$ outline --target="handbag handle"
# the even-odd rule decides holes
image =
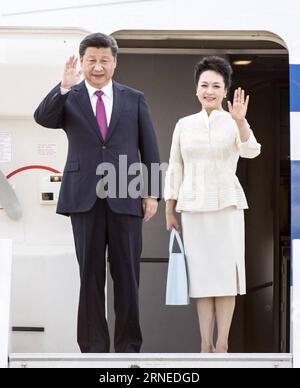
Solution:
[[[181,253],[184,253],[184,249],[182,241],[178,232],[173,228],[171,232],[169,244],[169,253],[172,253],[173,249],[174,241],[175,237],[176,237],[179,247],[181,251]]]

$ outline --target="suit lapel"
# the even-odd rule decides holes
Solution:
[[[75,99],[81,110],[102,143],[104,143],[97,121],[92,108],[89,95],[85,85],[84,81],[78,85],[73,88],[74,94]],[[113,81],[113,105],[112,114],[111,118],[110,123],[105,141],[106,144],[111,137],[115,129],[121,113],[123,106],[123,101],[122,94],[124,90],[121,85]]]
[[[108,142],[112,135],[114,130],[115,130],[117,123],[120,117],[121,112],[123,107],[124,99],[122,98],[122,94],[124,90],[121,85],[113,81],[113,107],[112,114],[105,142]]]
[[[99,127],[94,113],[93,110],[88,92],[85,86],[85,82],[84,81],[79,84],[73,88],[74,94],[75,99],[77,103],[82,111],[84,115],[90,124],[91,128],[93,129],[100,140],[103,144],[103,141]]]

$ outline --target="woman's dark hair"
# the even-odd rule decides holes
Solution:
[[[117,56],[118,48],[118,46],[116,40],[111,36],[101,33],[94,33],[85,37],[81,42],[79,48],[79,53],[80,57],[83,57],[87,48],[89,47],[102,48],[111,48],[112,54],[115,58]]]
[[[194,80],[197,88],[199,80],[199,79],[202,73],[209,70],[215,71],[217,73],[223,76],[224,81],[226,89],[229,90],[232,80],[231,82],[231,77],[233,72],[230,63],[223,58],[222,57],[214,56],[208,56],[210,57],[205,57],[200,61],[196,64],[194,72]]]

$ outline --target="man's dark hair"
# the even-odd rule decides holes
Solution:
[[[199,79],[202,73],[206,71],[211,70],[223,76],[225,87],[229,90],[232,81],[231,78],[233,72],[230,63],[221,57],[215,56],[208,56],[210,57],[205,57],[200,61],[196,64],[194,72],[194,79],[196,87],[198,86]]]
[[[94,33],[85,37],[81,42],[79,47],[79,51],[80,57],[83,57],[87,48],[89,47],[102,48],[111,48],[112,54],[115,58],[117,56],[118,48],[118,46],[116,40],[111,36],[101,33]]]

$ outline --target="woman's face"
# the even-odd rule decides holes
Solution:
[[[224,79],[222,75],[212,70],[207,70],[201,74],[199,80],[197,90],[197,95],[199,100],[202,105],[202,108],[206,110],[209,114],[214,109],[218,110],[222,110],[222,101],[226,96],[227,90],[225,87]]]

